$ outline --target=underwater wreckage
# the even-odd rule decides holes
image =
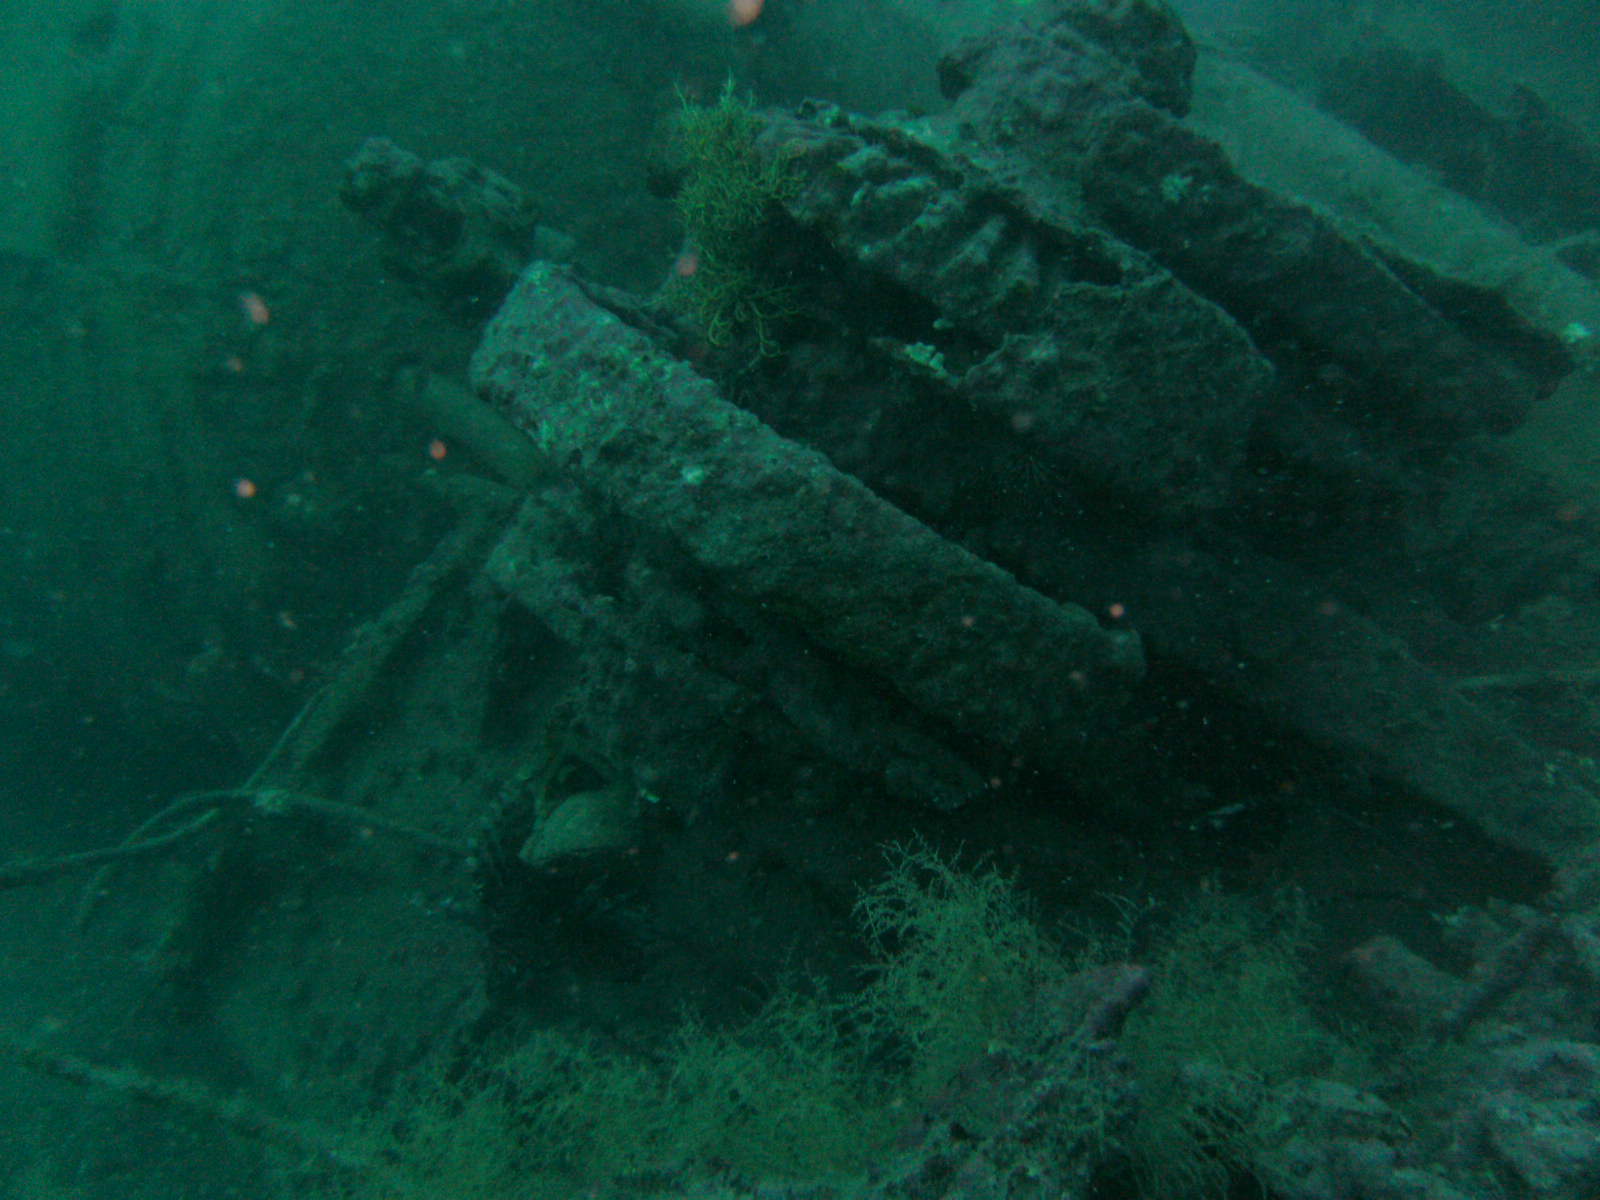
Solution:
[[[711,336],[681,311],[582,279],[511,184],[459,159],[428,163],[377,140],[350,161],[343,197],[388,232],[391,261],[457,317],[486,322],[467,388],[425,380],[414,399],[498,477],[437,480],[464,520],[388,612],[364,629],[324,690],[245,788],[178,806],[148,837],[225,835],[170,922],[156,970],[260,1063],[336,1059],[348,1100],[440,1040],[602,1010],[618,1026],[776,974],[804,940],[848,957],[838,926],[872,845],[940,820],[982,849],[1016,843],[1054,865],[1072,851],[1200,881],[1236,838],[1264,856],[1311,853],[1286,827],[1404,830],[1425,892],[1429,859],[1477,856],[1496,883],[1455,929],[1450,971],[1385,932],[1360,943],[1344,966],[1372,1010],[1427,1040],[1492,1026],[1481,1079],[1441,1082],[1436,1104],[1457,1114],[1423,1138],[1374,1091],[1313,1077],[1269,1084],[1194,1062],[1182,1084],[1215,1109],[1279,1120],[1277,1135],[1230,1151],[1276,1197],[1466,1196],[1486,1169],[1534,1196],[1577,1199],[1600,1167],[1582,1091],[1600,1081],[1594,1005],[1559,982],[1599,984],[1600,815],[1593,764],[1522,695],[1600,644],[1595,527],[1499,445],[1573,367],[1571,348],[1488,288],[1452,277],[1244,177],[1186,118],[1196,51],[1169,9],[1143,0],[1062,3],[953,49],[940,68],[950,108],[934,116],[862,116],[822,103],[751,115],[751,163],[772,185],[750,306]],[[959,1070],[861,1184],[861,1194],[901,1197],[1090,1195],[1105,1141],[1049,1141],[1094,1077],[1106,1130],[1122,1129],[1140,1101],[1117,1063],[1116,1038],[1160,973],[1127,964],[1081,970],[1035,998],[1009,1038]],[[261,1004],[304,1012],[336,1032],[314,1050],[261,1026]],[[724,1195],[822,1195],[813,1185],[725,1177]],[[234,963],[228,987],[197,986],[221,958]],[[57,1058],[41,1068],[96,1079],[90,1067]],[[341,930],[337,951],[305,931],[319,922]],[[180,1104],[152,1082],[128,1090]]]

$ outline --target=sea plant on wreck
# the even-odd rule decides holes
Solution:
[[[677,166],[676,206],[688,243],[665,297],[667,304],[687,315],[710,346],[720,349],[747,340],[761,357],[777,353],[775,325],[794,311],[791,288],[773,275],[775,225],[781,214],[780,203],[795,185],[786,163],[758,153],[756,140],[763,123],[749,100],[738,95],[730,78],[714,102],[700,103],[679,92],[680,106],[672,122],[670,149]]]

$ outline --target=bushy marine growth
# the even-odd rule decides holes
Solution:
[[[675,203],[689,243],[666,299],[693,320],[710,346],[721,348],[748,337],[762,356],[777,353],[774,326],[794,310],[792,288],[773,278],[773,230],[782,200],[796,182],[782,160],[764,159],[755,146],[762,122],[750,103],[736,94],[731,79],[713,103],[701,104],[683,98],[672,127],[672,149],[682,172]]]
[[[867,983],[854,996],[834,997],[819,986],[783,989],[753,1020],[722,1030],[688,1018],[656,1054],[643,1054],[590,1035],[543,1029],[526,1034],[497,1059],[469,1073],[426,1077],[374,1122],[358,1157],[393,1164],[380,1187],[345,1182],[338,1194],[362,1200],[489,1200],[613,1194],[619,1178],[712,1178],[728,1168],[749,1179],[826,1180],[859,1175],[964,1064],[1018,1036],[1017,1015],[1033,995],[1093,961],[1095,948],[1070,956],[1043,932],[1009,878],[990,868],[966,869],[917,842],[889,850],[887,876],[862,896],[856,914],[873,953]],[[1179,1067],[1197,1059],[1266,1079],[1325,1067],[1345,1050],[1311,1015],[1297,961],[1299,927],[1269,928],[1240,904],[1201,899],[1151,949],[1160,991],[1123,1037],[1140,1081],[1140,1111],[1132,1132],[1104,1149],[1108,1159],[1126,1159],[1142,1197],[1221,1195],[1255,1135],[1226,1112],[1200,1107],[1174,1083]],[[1089,1087],[1074,1107],[1092,1124],[1100,1093]]]

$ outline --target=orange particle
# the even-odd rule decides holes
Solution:
[[[240,305],[249,323],[256,326],[264,326],[270,322],[271,314],[269,307],[259,293],[252,291],[246,291],[239,294]]]
[[[243,359],[237,355],[231,355],[223,360],[222,366],[227,371],[234,374],[242,374],[245,370],[245,364]]]
[[[695,274],[698,269],[699,261],[698,252],[692,249],[687,249],[678,255],[673,268],[675,274],[680,277],[686,278]]]
[[[1126,606],[1120,602],[1114,602],[1107,606],[1107,612],[1110,617],[1115,620],[1119,620],[1126,616]]]
[[[448,447],[442,439],[434,438],[427,443],[427,453],[430,458],[436,461],[442,461],[448,454]]]
[[[254,498],[258,493],[258,487],[254,481],[246,477],[240,477],[233,482],[233,492],[237,498],[245,500]]]
[[[730,0],[728,11],[731,23],[736,27],[744,27],[750,25],[760,16],[763,5],[763,0]]]

